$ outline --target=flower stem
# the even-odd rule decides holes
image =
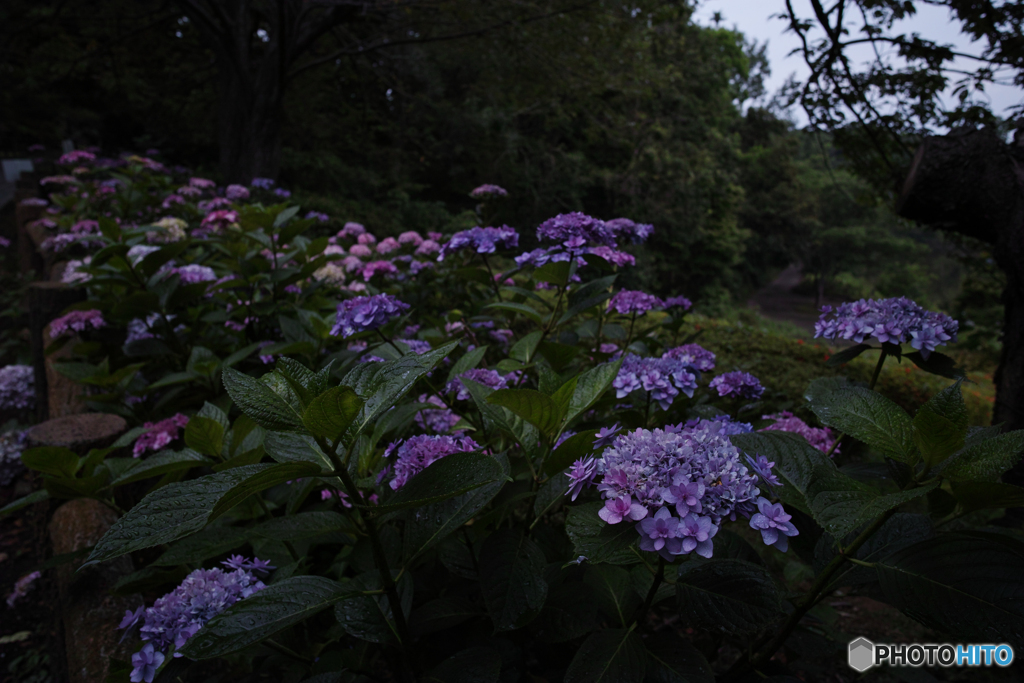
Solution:
[[[884,363],[888,353],[883,349],[882,349],[877,363],[875,368],[869,385],[869,389],[874,390]]]
[[[659,561],[658,568],[644,602],[633,621],[634,624],[644,617],[649,611],[658,590],[664,578],[664,574],[665,562],[664,558],[659,557]]]

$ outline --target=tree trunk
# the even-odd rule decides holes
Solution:
[[[1006,430],[1024,429],[1024,148],[1008,145],[988,130],[956,131],[944,137],[928,138],[917,152],[897,205],[897,212],[902,216],[936,227],[960,233],[992,244],[995,260],[1008,277],[1003,297],[1005,312],[1002,355],[995,377],[997,394],[992,424],[1003,423]],[[1024,469],[1017,467],[1013,479],[1024,480]]]
[[[220,166],[227,182],[248,185],[254,177],[276,178],[279,171],[280,161],[282,120],[283,112],[280,85],[258,74],[240,73],[236,68],[222,67],[219,106],[219,128]]]

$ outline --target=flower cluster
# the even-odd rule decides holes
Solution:
[[[470,193],[470,198],[483,200],[497,198],[503,198],[508,196],[508,192],[502,187],[492,184],[485,184],[473,189]]]
[[[127,611],[119,629],[131,629],[141,620],[140,637],[147,643],[132,658],[133,669],[130,680],[134,683],[152,683],[156,672],[172,648],[179,650],[209,620],[240,600],[251,596],[266,587],[253,572],[264,572],[272,568],[267,562],[256,559],[250,561],[240,556],[235,556],[223,563],[228,569],[197,569],[190,573],[177,588],[155,601],[151,608],[139,608],[136,612]]]
[[[636,244],[644,242],[653,234],[654,228],[651,224],[639,224],[627,218],[616,218],[606,222],[606,226],[610,229],[617,239],[622,239],[630,242]]]
[[[605,222],[579,212],[572,212],[558,215],[543,222],[537,229],[537,239],[543,241],[552,241],[561,242],[567,249],[578,249],[589,243],[599,245],[616,246],[616,233]]]
[[[675,297],[670,297],[664,300],[664,308],[682,307],[684,311],[689,310],[692,306],[692,302],[687,298],[683,296],[677,296]]]
[[[361,332],[377,329],[408,310],[410,306],[393,296],[385,294],[357,297],[341,302],[337,308],[336,322],[331,332],[332,336],[348,337]]]
[[[193,284],[201,282],[214,281],[217,277],[213,269],[209,267],[196,264],[182,266],[172,268],[167,272],[178,275],[182,284]]]
[[[464,372],[445,386],[446,393],[456,392],[456,400],[469,400],[472,396],[461,380],[465,378],[496,390],[507,388],[510,381],[515,379],[515,373],[505,376],[494,370],[476,368]]]
[[[445,435],[418,435],[401,442],[390,443],[384,454],[385,458],[395,457],[394,463],[387,470],[393,470],[394,476],[389,485],[391,489],[397,490],[406,484],[408,480],[437,460],[453,453],[471,451],[479,449],[479,445],[469,437],[461,438]]]
[[[673,426],[652,430],[640,429],[617,436],[596,462],[579,461],[570,472],[570,495],[601,477],[597,487],[605,502],[598,515],[607,523],[635,522],[642,550],[658,552],[667,559],[692,552],[708,558],[713,554],[713,538],[724,521],[755,513],[759,499],[758,476],[749,471],[727,436],[721,434],[722,426],[716,421],[698,420],[683,426]],[[764,526],[776,530],[783,520],[772,511],[770,518],[776,527]],[[766,523],[758,517],[758,525]]]
[[[508,249],[517,248],[519,236],[515,230],[506,225],[499,228],[491,227],[476,227],[456,233],[451,238],[441,249],[437,261],[443,261],[447,255],[469,247],[479,254],[494,253],[498,247]]]
[[[608,311],[613,310],[622,315],[642,315],[655,308],[663,308],[664,302],[656,296],[640,291],[622,290],[612,296],[608,304]]]
[[[682,362],[691,367],[703,372],[714,370],[716,357],[714,353],[705,349],[699,345],[691,343],[670,349],[663,354],[663,358],[671,358]]]
[[[26,596],[35,581],[41,577],[41,571],[34,571],[18,579],[15,583],[13,591],[7,595],[6,600],[8,608],[12,608],[18,600]]]
[[[751,374],[740,371],[734,371],[717,376],[710,381],[709,388],[717,390],[719,397],[725,397],[743,399],[757,399],[763,394],[764,388],[758,379]]]
[[[418,426],[425,431],[437,434],[448,434],[462,418],[446,407],[444,403],[439,397],[424,394],[419,397],[419,402],[437,406],[437,409],[424,409],[416,413],[415,420]]]
[[[939,346],[951,341],[955,343],[959,322],[944,314],[928,311],[905,297],[878,300],[866,299],[842,304],[833,311],[832,306],[823,306],[821,315],[815,326],[815,337],[851,340],[859,344],[868,338],[873,337],[882,343],[902,344],[908,342],[926,358]]]
[[[9,486],[24,470],[24,466],[21,460],[21,455],[25,447],[27,439],[27,431],[13,430],[0,434],[0,487]]]
[[[643,358],[635,354],[628,354],[624,359],[618,374],[612,384],[616,391],[617,398],[623,398],[639,388],[649,393],[651,400],[658,403],[663,410],[667,410],[676,396],[681,392],[691,398],[697,387],[697,377],[686,363],[672,358]]]
[[[133,448],[133,457],[138,458],[148,450],[158,451],[178,438],[180,430],[188,424],[188,417],[180,413],[171,417],[158,422],[147,422],[143,425],[146,430],[136,441]]]
[[[50,322],[50,338],[57,338],[62,336],[84,331],[88,329],[99,329],[106,325],[101,312],[95,309],[81,311],[73,311]]]
[[[34,370],[32,366],[24,365],[7,365],[0,369],[0,409],[7,410],[19,410],[31,408],[35,405]]]
[[[786,410],[776,414],[762,416],[762,419],[775,420],[772,424],[765,427],[759,431],[781,431],[795,433],[804,437],[810,445],[824,453],[828,453],[835,446],[836,438],[830,428],[812,428],[805,422]],[[839,447],[836,447],[834,453],[839,453]]]

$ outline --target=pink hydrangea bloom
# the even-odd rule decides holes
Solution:
[[[417,231],[407,231],[400,234],[397,241],[401,244],[411,244],[414,246],[419,246],[424,241]]]
[[[773,424],[766,426],[758,431],[781,431],[794,433],[803,436],[811,446],[824,453],[828,453],[835,443],[835,436],[831,429],[810,427],[806,422],[786,410],[779,413],[761,416],[764,420],[776,420]],[[838,446],[833,453],[839,453]]]
[[[378,244],[376,248],[378,253],[382,254],[386,254],[401,248],[400,244],[394,237],[387,237]]]
[[[106,324],[100,311],[95,309],[81,311],[73,311],[50,322],[50,338],[55,338],[83,331],[90,328],[95,329],[103,328]]]
[[[362,245],[366,245],[375,244],[377,240],[375,236],[366,232],[362,232],[364,233],[359,234],[357,239],[358,243]]]
[[[203,178],[196,177],[192,177],[188,183],[193,187],[203,189],[207,189],[215,187],[215,182],[211,180]]]
[[[349,253],[354,256],[361,257],[368,257],[372,255],[372,250],[367,246],[363,244],[356,244],[349,248]]]
[[[436,241],[432,239],[428,239],[423,241],[418,247],[415,252],[418,255],[423,256],[427,256],[435,254],[439,252],[442,246]]]
[[[381,274],[386,276],[395,275],[399,272],[397,268],[392,262],[377,260],[369,263],[365,265],[362,271],[362,276],[365,281],[369,281],[376,275]]]
[[[138,458],[148,450],[157,451],[165,447],[178,438],[180,431],[188,424],[188,417],[183,414],[179,413],[171,417],[155,423],[147,421],[143,426],[149,430],[138,438],[133,447],[133,457]]]

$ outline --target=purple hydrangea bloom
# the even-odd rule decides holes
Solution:
[[[9,410],[19,410],[32,408],[35,404],[34,370],[32,366],[24,365],[7,365],[0,369],[0,409]]]
[[[182,284],[193,284],[201,282],[214,281],[217,277],[213,269],[207,266],[195,264],[182,266],[173,268],[167,272],[177,274]]]
[[[766,457],[762,455],[758,455],[756,459],[747,454],[746,459],[752,471],[758,475],[768,486],[781,486],[781,482],[772,470],[775,464],[774,462],[768,461]]]
[[[788,537],[799,535],[798,531],[790,521],[792,516],[786,513],[781,503],[774,504],[760,496],[757,501],[758,512],[750,517],[750,526],[760,531],[765,544],[773,546],[785,553],[788,548]]]
[[[474,199],[487,199],[503,197],[508,197],[508,192],[503,188],[493,184],[484,184],[472,190],[469,196]]]
[[[324,223],[329,222],[330,218],[327,214],[315,211],[309,211],[304,217],[305,219],[310,220],[315,220]]]
[[[468,400],[472,397],[460,379],[466,378],[496,390],[507,388],[509,381],[514,375],[503,376],[495,370],[482,369],[478,368],[466,371],[446,386],[446,392],[457,391],[456,400]]]
[[[452,237],[442,248],[438,256],[437,261],[443,261],[447,255],[468,248],[480,254],[494,253],[498,247],[508,249],[517,248],[519,236],[515,230],[506,225],[499,228],[491,227],[476,227],[456,233]]]
[[[661,507],[653,515],[649,516],[637,523],[636,529],[641,536],[640,549],[650,552],[661,552],[668,544],[667,555],[678,554],[681,541],[678,537],[680,520],[672,516],[671,512],[667,508]]]
[[[453,453],[477,450],[481,447],[470,438],[460,438],[444,435],[418,435],[401,442],[391,443],[384,452],[385,458],[395,457],[393,467],[394,476],[389,485],[393,490],[397,490],[406,484],[408,480],[437,460]]]
[[[365,281],[368,282],[376,275],[381,274],[388,276],[393,276],[399,273],[398,269],[391,261],[377,260],[366,264],[362,269],[361,273]]]
[[[626,240],[635,244],[644,242],[653,234],[654,226],[647,224],[638,224],[627,218],[616,218],[606,222],[606,226],[611,229],[616,238]]]
[[[277,196],[281,198],[288,198],[291,196],[291,192],[283,188],[277,188],[272,192]]]
[[[642,358],[635,354],[627,354],[612,385],[616,390],[616,398],[624,398],[633,391],[641,389],[649,393],[652,400],[658,403],[663,410],[667,410],[676,396],[681,392],[691,398],[697,387],[695,374],[681,361],[668,358]]]
[[[642,315],[655,308],[663,308],[664,302],[656,296],[640,291],[622,290],[612,296],[608,304],[608,311],[613,310],[623,315],[637,314]]]
[[[619,497],[607,499],[604,507],[599,510],[599,517],[609,524],[616,524],[621,522],[625,519],[636,521],[640,520],[647,516],[648,512],[647,508],[641,504],[636,502],[632,502],[629,493]]]
[[[228,185],[225,191],[225,197],[230,200],[235,201],[248,199],[250,195],[249,190],[242,185],[232,184],[233,185]]]
[[[593,443],[595,449],[599,449],[611,445],[619,431],[622,429],[618,422],[611,427],[603,427],[598,430]]]
[[[338,305],[335,325],[331,332],[332,336],[348,337],[361,332],[377,329],[384,325],[392,319],[399,316],[409,309],[409,305],[390,295],[384,294],[357,297],[343,301]]]
[[[630,266],[634,266],[636,261],[634,256],[625,252],[620,251],[607,246],[600,246],[589,248],[586,253],[595,255],[619,267]]]
[[[566,248],[578,250],[589,243],[596,245],[616,246],[615,232],[602,221],[579,212],[573,212],[564,214],[560,214],[542,223],[537,230],[537,239],[543,241],[552,241],[561,242]]]
[[[687,298],[683,296],[678,296],[674,297],[671,297],[664,300],[664,308],[681,307],[685,310],[689,310],[692,306],[692,302]]]
[[[781,431],[795,433],[804,437],[810,445],[824,453],[828,453],[834,446],[836,439],[832,429],[811,427],[805,422],[786,410],[776,414],[762,416],[762,419],[776,420],[773,424],[764,427],[759,431]],[[833,453],[839,453],[840,448],[836,447]]]
[[[23,576],[15,582],[13,590],[6,598],[6,604],[11,609],[18,601],[26,596],[31,589],[35,581],[41,577],[41,571],[34,571]]]
[[[273,179],[267,178],[257,177],[252,179],[251,184],[252,187],[255,187],[260,189],[269,190],[274,186],[275,182]]]
[[[54,338],[83,331],[90,328],[97,329],[107,326],[100,310],[93,309],[82,311],[73,311],[50,322],[50,337]]]
[[[764,389],[759,380],[751,374],[739,371],[721,374],[710,381],[709,387],[717,390],[719,397],[725,397],[747,399],[757,399],[763,394]]]
[[[693,513],[688,513],[679,523],[679,533],[681,537],[681,550],[683,555],[695,550],[701,557],[712,558],[713,546],[711,539],[718,531],[718,527],[707,516],[698,516]]]
[[[905,297],[878,300],[868,299],[844,303],[834,310],[829,306],[824,306],[820,317],[815,326],[815,337],[830,339],[847,339],[861,344],[866,338],[875,337],[879,342],[898,344],[909,343],[926,358],[939,346],[951,341],[956,342],[959,322],[944,314],[928,311]]]
[[[573,464],[571,468],[566,474],[569,478],[571,483],[566,495],[570,495],[573,502],[585,486],[591,486],[597,473],[597,461],[592,457],[587,457],[577,459]]]
[[[399,342],[409,347],[409,350],[417,355],[421,355],[430,351],[432,348],[429,342],[415,339],[397,339],[396,342]]]
[[[425,431],[441,434],[448,434],[461,418],[446,407],[443,401],[437,396],[423,394],[419,398],[419,403],[428,403],[436,406],[440,409],[425,409],[418,412],[415,417],[416,423]],[[461,436],[461,432],[457,432],[456,436]]]
[[[713,370],[715,366],[715,354],[705,349],[697,344],[686,344],[669,350],[664,353],[662,357],[678,360],[689,366],[703,372]]]
[[[529,266],[536,267],[541,267],[550,261],[553,249],[548,249],[538,248],[515,257],[515,262],[521,267]]]
[[[155,672],[171,649],[180,650],[191,637],[209,620],[240,600],[249,597],[266,586],[248,570],[242,568],[231,571],[215,569],[198,569],[190,573],[177,588],[155,601],[152,607],[145,609],[140,635],[147,643],[132,659],[134,667],[131,677],[132,682],[151,681]],[[127,629],[139,620],[129,612],[121,623]],[[253,566],[267,567],[266,563],[254,564]]]
[[[138,458],[148,450],[158,451],[177,439],[181,430],[187,426],[189,418],[183,414],[179,413],[171,417],[157,422],[146,422],[143,426],[148,430],[138,437],[133,447],[133,457]]]

